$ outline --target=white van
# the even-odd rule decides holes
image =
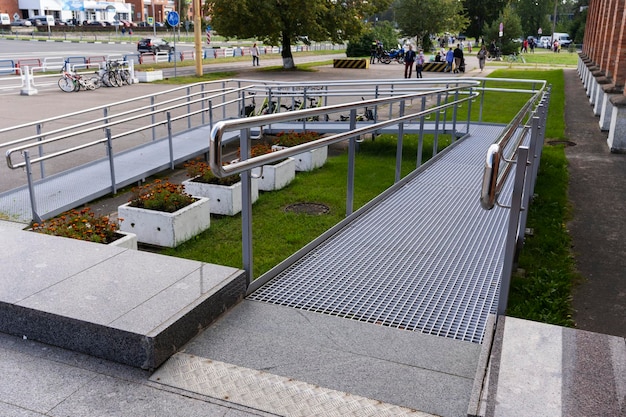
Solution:
[[[0,13],[0,25],[10,25],[10,18],[9,14],[5,13]]]
[[[36,25],[35,21],[40,21],[42,26],[53,26],[55,25],[55,21],[54,16],[50,15],[35,15],[37,16],[32,16],[28,18],[33,24],[33,26]]]
[[[552,37],[552,41],[554,44],[554,40],[557,40],[561,46],[562,47],[567,47],[572,43],[572,39],[570,38],[569,34],[565,33],[561,33],[555,32]]]

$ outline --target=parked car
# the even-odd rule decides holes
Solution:
[[[44,23],[41,19],[33,18],[29,18],[28,20],[31,24],[33,26],[43,26],[44,24]]]
[[[163,51],[165,51],[169,53],[174,52],[174,47],[170,45],[167,41],[160,38],[144,38],[139,41],[137,45],[137,49],[139,53],[157,53]]]
[[[32,23],[28,20],[21,19],[17,19],[12,22],[11,21],[11,26],[32,26]]]
[[[105,22],[99,21],[87,21],[83,22],[84,27],[85,26],[92,26],[101,27],[105,27],[107,26]]]
[[[120,20],[120,23],[125,27],[129,28],[133,27],[137,27],[137,25],[136,23],[125,20]]]
[[[538,42],[538,45],[542,48],[551,49],[551,37],[549,36],[541,36]]]

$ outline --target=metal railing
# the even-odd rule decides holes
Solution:
[[[424,122],[427,116],[433,114],[437,115],[449,109],[456,109],[461,103],[467,103],[470,107],[472,101],[480,95],[474,90],[478,82],[468,80],[451,87],[435,89],[408,94],[404,94],[349,103],[326,106],[301,110],[284,114],[271,114],[236,120],[218,122],[211,132],[210,163],[212,172],[219,177],[237,174],[242,175],[242,233],[243,267],[247,274],[248,286],[253,280],[252,231],[252,204],[251,193],[252,169],[297,155],[303,152],[349,140],[348,157],[348,183],[346,201],[346,216],[351,216],[353,206],[356,145],[359,138],[367,134],[374,134],[385,128],[397,126],[396,183],[400,180],[399,175],[401,161],[404,126],[414,121],[419,121],[420,130],[419,135],[420,147],[423,138]],[[350,113],[350,129],[340,133],[332,134],[313,141],[267,154],[250,158],[251,140],[251,130],[257,130],[262,133],[265,127],[274,124],[317,118],[322,118],[328,114],[346,111]],[[365,105],[374,107],[385,106],[391,107],[395,104],[398,108],[398,114],[389,119],[358,127],[356,121],[356,112]],[[240,161],[225,165],[222,143],[229,132],[237,132],[240,139]],[[422,104],[418,111],[406,112],[408,101],[419,100]],[[436,97],[436,105],[426,108],[425,103],[427,97]],[[450,95],[455,98],[441,103],[441,95]],[[468,108],[468,126],[472,108]],[[453,133],[453,143],[457,135]],[[439,130],[439,126],[435,126],[435,131]],[[260,285],[258,280],[254,285]]]
[[[486,210],[490,210],[497,205],[509,209],[509,217],[498,305],[498,315],[505,315],[514,261],[523,245],[529,204],[534,191],[545,135],[545,127],[550,97],[550,87],[543,87],[526,103],[505,129],[496,142],[490,146],[487,152],[479,204]],[[510,185],[510,180],[514,181],[509,206],[501,204],[498,199],[504,187]],[[509,177],[515,167],[515,176]]]
[[[7,166],[10,170],[4,178],[13,181],[21,168],[25,168],[26,180],[17,186],[26,185],[30,187],[32,211],[37,216],[34,200],[34,184],[54,174],[101,160],[109,159],[111,183],[108,192],[115,193],[118,187],[126,184],[116,182],[114,155],[161,140],[169,141],[170,163],[168,168],[174,168],[174,138],[202,127],[214,128],[216,121],[240,117],[250,99],[249,92],[255,92],[257,100],[293,102],[296,98],[307,104],[307,98],[313,95],[323,102],[323,106],[302,110],[296,115],[292,112],[267,115],[270,125],[290,121],[296,129],[322,128],[326,123],[309,121],[314,119],[325,120],[325,116],[336,118],[342,112],[353,112],[368,107],[373,110],[374,120],[355,123],[356,116],[351,114],[349,120],[332,128],[345,131],[348,127],[355,132],[354,136],[379,131],[386,127],[408,123],[412,116],[405,114],[406,103],[418,99],[417,105],[423,112],[428,106],[431,110],[424,119],[434,116],[435,147],[438,134],[452,132],[457,137],[469,131],[469,118],[461,124],[458,120],[456,106],[447,105],[450,100],[465,100],[470,108],[478,92],[490,91],[485,79],[440,78],[424,80],[379,80],[373,85],[361,81],[297,82],[279,82],[239,79],[197,83],[156,93],[0,130],[0,136],[6,140],[0,147],[6,149]],[[246,126],[259,122],[257,117],[237,119]],[[207,152],[210,148],[208,139],[202,150],[186,156],[191,158]],[[238,131],[231,136],[221,140],[237,140]],[[534,90],[538,81],[519,81],[523,83],[531,83]],[[481,120],[483,102],[481,97],[479,112]],[[529,93],[533,90],[505,90]],[[421,119],[421,127],[423,131],[425,121]],[[346,140],[337,135],[336,141]]]

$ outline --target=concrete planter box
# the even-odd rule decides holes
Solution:
[[[288,158],[274,165],[265,165],[261,168],[256,168],[252,170],[252,174],[259,177],[258,180],[259,183],[258,188],[263,191],[269,191],[280,190],[292,182],[295,177],[296,167],[296,162],[294,158]]]
[[[117,233],[124,236],[110,243],[109,246],[114,246],[134,250],[138,250],[138,242],[137,235],[129,232],[125,232],[120,230]]]
[[[154,71],[135,71],[135,78],[136,78],[138,82],[150,82],[159,80],[163,80],[163,74],[161,70],[158,70]]]
[[[127,203],[118,207],[118,216],[124,220],[120,224],[120,230],[136,234],[139,242],[164,247],[175,247],[210,227],[210,203],[208,198],[199,198],[196,202],[175,212],[171,213],[132,207]]]
[[[212,214],[216,214],[233,216],[242,211],[242,187],[241,182],[228,186],[198,182],[191,179],[183,182],[186,192],[196,197],[204,197],[210,199],[210,210]],[[252,182],[251,190],[252,204],[258,199],[258,179],[253,178]]]
[[[323,166],[327,160],[328,152],[328,146],[319,148],[315,149],[298,154],[292,157],[296,160],[295,161],[296,165],[295,170],[300,172],[305,171],[311,171],[318,168]],[[271,149],[284,149],[285,147],[277,145],[273,145]]]

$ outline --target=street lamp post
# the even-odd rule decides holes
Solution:
[[[153,28],[153,33],[156,38],[156,23],[155,4],[155,0],[151,0],[152,10]]]

